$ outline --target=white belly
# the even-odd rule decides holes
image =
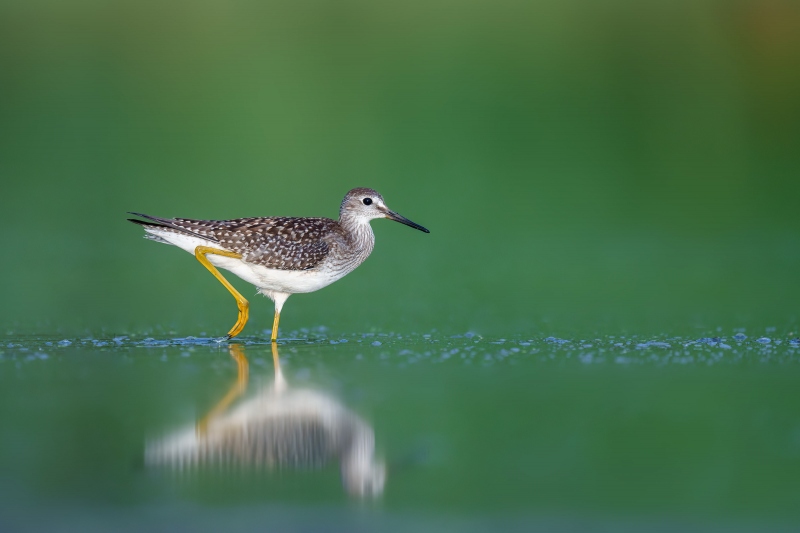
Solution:
[[[298,271],[270,269],[262,266],[245,262],[240,259],[231,258],[212,254],[205,255],[213,265],[231,272],[242,279],[255,286],[262,292],[272,297],[272,293],[282,293],[291,294],[312,292],[320,289],[341,278],[347,272],[328,272],[324,270]],[[206,246],[212,248],[220,248],[218,244],[201,238],[158,229],[153,227],[145,227],[146,231],[194,255],[197,246]]]

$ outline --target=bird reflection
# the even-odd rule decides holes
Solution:
[[[237,380],[215,407],[193,427],[147,443],[145,451],[145,461],[148,466],[165,466],[184,469],[221,465],[233,465],[249,469],[304,468],[320,468],[332,460],[340,461],[342,479],[345,490],[353,496],[376,496],[381,494],[385,485],[386,471],[384,462],[375,458],[373,429],[366,422],[329,395],[311,388],[293,388],[288,385],[281,371],[277,345],[272,343],[272,352],[275,370],[274,381],[238,406],[231,407],[247,390],[249,365],[242,345],[230,345],[230,354],[238,366]]]

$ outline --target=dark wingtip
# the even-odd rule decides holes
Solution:
[[[134,212],[126,212],[129,214],[146,219],[148,220],[143,220],[128,218],[127,220],[133,223],[138,224],[144,226],[166,226],[164,221],[152,216],[140,213]]]
[[[142,220],[131,218],[127,218],[128,221],[141,226],[148,227],[166,227],[160,221],[156,221],[150,216],[139,213],[131,212],[127,213],[144,218],[149,220]]]
[[[134,219],[126,219],[132,222],[143,226],[165,228],[181,233],[202,239],[214,242],[218,242],[216,238],[212,235],[200,235],[184,227],[176,225],[173,219],[167,219],[135,212],[128,212],[128,213],[148,220],[145,221]]]

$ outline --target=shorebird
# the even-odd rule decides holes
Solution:
[[[290,295],[316,291],[340,279],[360,265],[373,251],[375,238],[369,222],[376,218],[387,218],[427,233],[427,229],[389,209],[378,192],[368,188],[355,188],[348,192],[341,203],[338,220],[323,218],[262,217],[221,220],[198,220],[179,218],[162,218],[133,212],[128,213],[147,220],[127,219],[144,227],[147,239],[176,246],[194,255],[227,289],[236,299],[239,313],[237,321],[227,334],[227,340],[238,335],[246,325],[249,314],[249,303],[219,272],[216,267],[225,269],[257,287],[258,291],[273,300],[275,307],[271,341],[276,343],[282,307]]]
[[[364,420],[327,393],[311,387],[295,388],[289,386],[282,373],[276,344],[271,343],[275,372],[273,382],[257,391],[255,395],[233,406],[245,393],[248,385],[249,367],[243,346],[231,343],[229,350],[238,367],[237,380],[217,405],[198,423],[180,428],[161,438],[149,439],[145,448],[145,464],[150,467],[166,467],[182,471],[218,467],[235,467],[258,472],[285,468],[319,469],[333,461],[339,461],[344,488],[350,495],[360,497],[377,497],[383,492],[386,476],[386,464],[375,453],[375,435],[372,427]]]

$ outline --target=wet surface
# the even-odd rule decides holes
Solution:
[[[344,530],[375,528],[480,529],[500,520],[510,529],[565,527],[579,530],[680,524],[685,529],[781,530],[797,521],[800,484],[800,341],[790,331],[717,331],[694,337],[616,335],[576,338],[548,336],[489,338],[470,332],[456,335],[373,333],[342,336],[318,329],[291,333],[273,349],[267,336],[246,336],[231,343],[212,338],[133,335],[62,337],[5,336],[0,344],[0,491],[6,526],[22,529],[53,526],[50,518],[27,512],[43,506],[68,509],[69,524],[100,530],[124,516],[126,524],[169,523],[212,529],[225,516],[235,516],[243,529],[255,528],[267,517],[313,531],[334,521]]]
[[[516,364],[530,360],[541,362],[554,361],[564,364],[574,361],[586,364],[736,364],[744,362],[775,363],[800,362],[800,336],[795,333],[775,335],[775,328],[767,328],[768,335],[748,335],[741,331],[726,335],[688,337],[664,336],[614,335],[582,338],[538,337],[492,338],[470,332],[448,336],[435,333],[422,334],[366,333],[351,335],[329,335],[326,328],[290,332],[276,343],[284,358],[295,354],[330,350],[334,353],[353,352],[358,361],[368,356],[401,367],[421,362],[442,363],[451,360],[467,364]],[[240,336],[230,341],[222,337],[173,337],[156,338],[145,335],[119,335],[108,337],[76,337],[8,336],[0,342],[0,359],[12,361],[46,360],[51,357],[71,353],[68,349],[132,355],[135,349],[170,349],[164,355],[174,354],[174,350],[181,349],[179,356],[190,357],[197,349],[227,351],[231,345],[259,350],[272,347],[267,329],[262,336]]]

